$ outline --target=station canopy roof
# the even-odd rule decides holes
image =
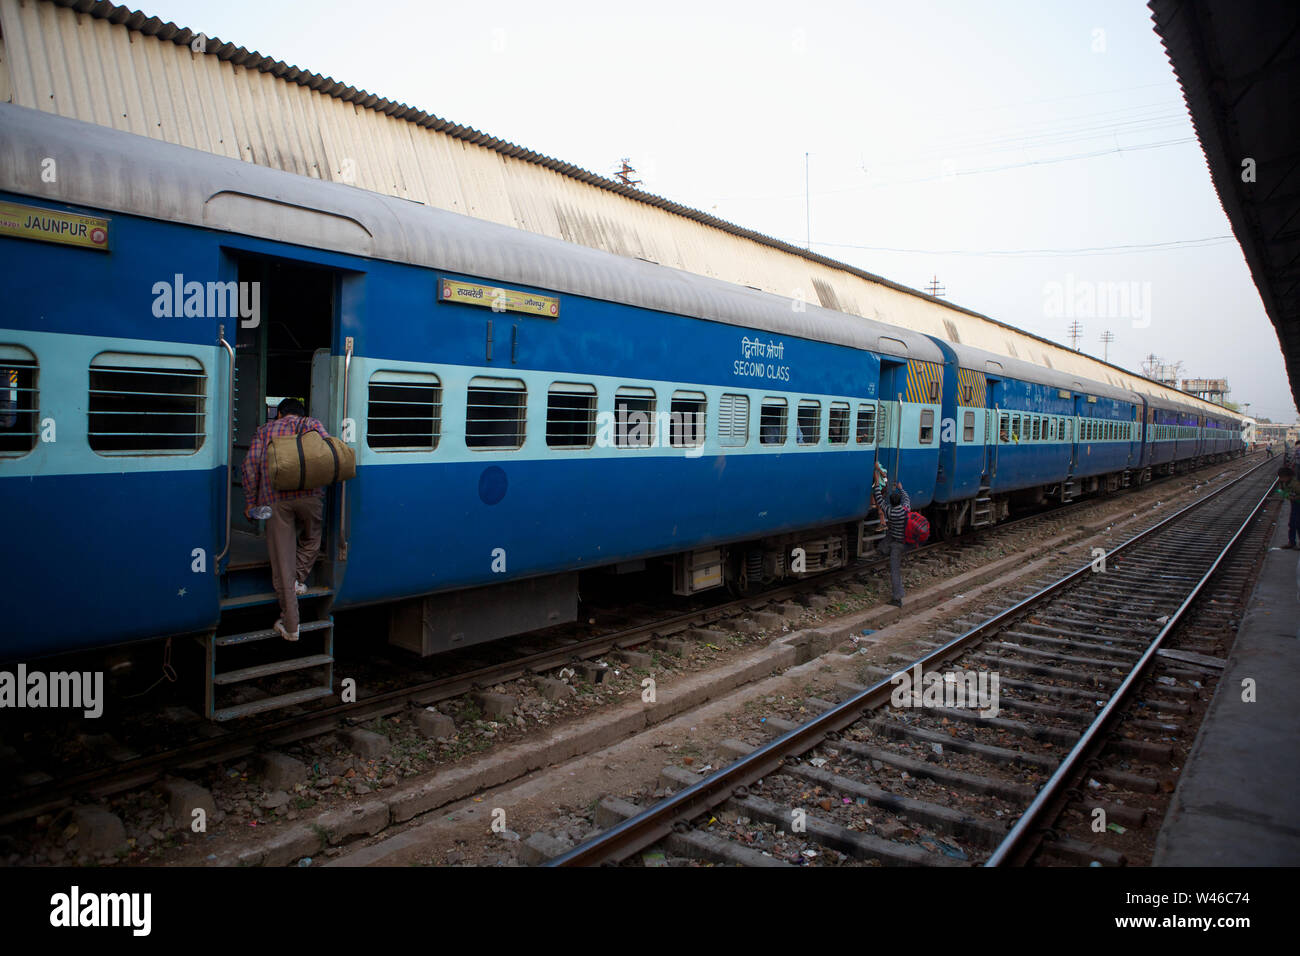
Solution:
[[[1156,32],[1160,36],[1179,82],[1223,208],[1243,252],[1268,315],[1277,331],[1295,400],[1300,406],[1300,135],[1300,4],[1290,0],[1149,0]]]

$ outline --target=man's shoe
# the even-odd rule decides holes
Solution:
[[[283,620],[276,620],[274,627],[275,632],[287,641],[294,642],[299,641],[299,633],[296,629],[294,632],[289,632],[285,627]]]
[[[304,595],[308,590],[307,586],[304,582],[295,581],[295,591],[296,595]]]
[[[1296,544],[1289,543],[1281,547],[1284,549],[1296,549]]]
[[[889,603],[897,607],[902,608],[904,602],[900,599],[892,599]]]

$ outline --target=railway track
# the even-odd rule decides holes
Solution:
[[[170,772],[239,759],[265,747],[277,747],[334,730],[345,724],[357,724],[403,711],[412,706],[424,707],[500,683],[550,672],[578,661],[589,660],[695,628],[715,626],[761,608],[877,573],[888,565],[885,559],[860,560],[849,567],[750,596],[676,613],[649,608],[652,619],[590,637],[574,637],[569,634],[524,638],[459,658],[454,669],[414,684],[363,697],[355,702],[321,706],[276,717],[260,718],[238,728],[207,728],[208,736],[138,754],[144,747],[132,740],[115,741],[116,759],[105,765],[75,771],[0,794],[0,827],[56,810],[83,796],[99,799],[153,782]],[[1111,502],[1115,498],[1090,498],[1016,519],[955,540],[933,542],[909,554],[909,565],[942,564],[946,556],[1042,531],[1058,534],[1091,510]],[[1201,474],[1218,475],[1241,467],[1240,462],[1203,469]]]
[[[751,864],[1009,865],[1053,860],[1082,865],[1122,865],[1128,858],[1106,838],[1141,822],[1146,810],[1123,795],[1169,789],[1176,733],[1190,741],[1192,708],[1223,663],[1201,637],[1199,650],[1167,647],[1204,591],[1212,595],[1243,581],[1239,568],[1211,585],[1235,544],[1248,536],[1273,484],[1272,469],[1263,461],[1239,478],[1115,547],[1054,580],[1036,581],[936,637],[922,656],[894,655],[870,687],[841,686],[846,699],[800,725],[769,718],[767,725],[782,735],[755,748],[735,740],[722,745],[738,759],[703,779],[683,768],[667,767],[662,780],[679,791],[647,809],[608,799],[599,814],[610,828],[549,863],[557,867],[622,862],[663,841],[664,852],[720,862]],[[1093,826],[1074,837],[1053,829],[1071,801]]]

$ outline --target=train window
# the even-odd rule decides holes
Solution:
[[[1012,416],[1012,420],[1010,437],[1013,442],[1019,443],[1022,437],[1021,426],[1021,418],[1018,414]]]
[[[919,431],[919,440],[921,444],[929,444],[933,442],[933,435],[934,411],[931,409],[923,409],[921,413]]]
[[[704,443],[707,400],[703,393],[680,391],[673,394],[670,407],[670,443],[672,447],[698,447]]]
[[[744,446],[748,441],[749,396],[735,394],[723,394],[719,404],[718,427],[719,443],[724,446],[733,447]]]
[[[872,403],[859,403],[857,411],[856,432],[856,442],[860,444],[871,444],[874,439],[876,411],[876,405]]]
[[[20,456],[29,452],[35,447],[37,436],[37,417],[39,405],[37,394],[38,364],[33,353],[20,346],[0,345],[0,457]]]
[[[597,390],[592,384],[556,382],[549,387],[547,411],[546,440],[548,447],[561,448],[590,448],[594,444]]]
[[[760,413],[760,443],[768,445],[780,445],[785,443],[787,430],[787,403],[785,399],[767,398],[762,403]]]
[[[882,402],[879,406],[879,412],[877,416],[877,428],[876,433],[878,445],[885,445],[888,441],[891,429],[891,417],[890,406]]]
[[[973,386],[969,385],[963,385],[963,404],[970,405],[973,400]]]
[[[801,400],[797,409],[797,443],[804,445],[820,443],[820,402],[805,400]]]
[[[188,356],[148,355],[105,352],[94,357],[89,370],[88,442],[91,449],[101,454],[188,454],[199,450],[204,440],[206,377],[201,362]]]
[[[1032,420],[1032,440],[1036,441],[1041,439],[1041,420],[1039,416],[1034,416]]]
[[[972,411],[965,411],[963,415],[963,442],[973,442],[975,439],[975,413]]]
[[[525,383],[520,380],[475,377],[468,383],[465,428],[465,444],[471,448],[520,448],[524,442],[527,395]]]
[[[1002,414],[1000,419],[999,438],[1001,442],[1005,442],[1010,441],[1009,418],[1008,414]]]
[[[1066,430],[1065,435],[1067,443],[1073,443],[1073,420],[1068,418],[1065,422]]]
[[[831,444],[846,444],[849,439],[850,406],[843,402],[835,402],[830,405],[828,424],[828,437]]]
[[[655,405],[656,398],[653,389],[634,387],[622,387],[617,390],[615,401],[615,447],[652,447],[654,443]]]
[[[435,374],[381,370],[373,373],[368,384],[367,443],[371,449],[387,451],[432,451],[439,443],[442,403],[440,381]]]

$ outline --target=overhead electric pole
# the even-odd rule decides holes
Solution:
[[[811,246],[810,209],[810,192],[809,188],[810,178],[810,155],[807,151],[805,154],[805,196],[806,218],[806,248],[810,250]]]
[[[1072,348],[1077,351],[1079,350],[1079,341],[1082,335],[1082,325],[1076,320],[1071,323],[1068,332]]]
[[[1109,344],[1115,340],[1115,334],[1110,331],[1105,331],[1100,335],[1100,340],[1104,345],[1104,361],[1108,361],[1108,354]]]
[[[946,288],[938,281],[937,276],[933,276],[925,290],[933,297],[943,297],[946,293]]]
[[[622,184],[632,186],[639,186],[643,182],[640,180],[635,180],[631,178],[637,171],[630,164],[630,158],[623,158],[621,161],[621,168],[615,171],[615,176]]]

